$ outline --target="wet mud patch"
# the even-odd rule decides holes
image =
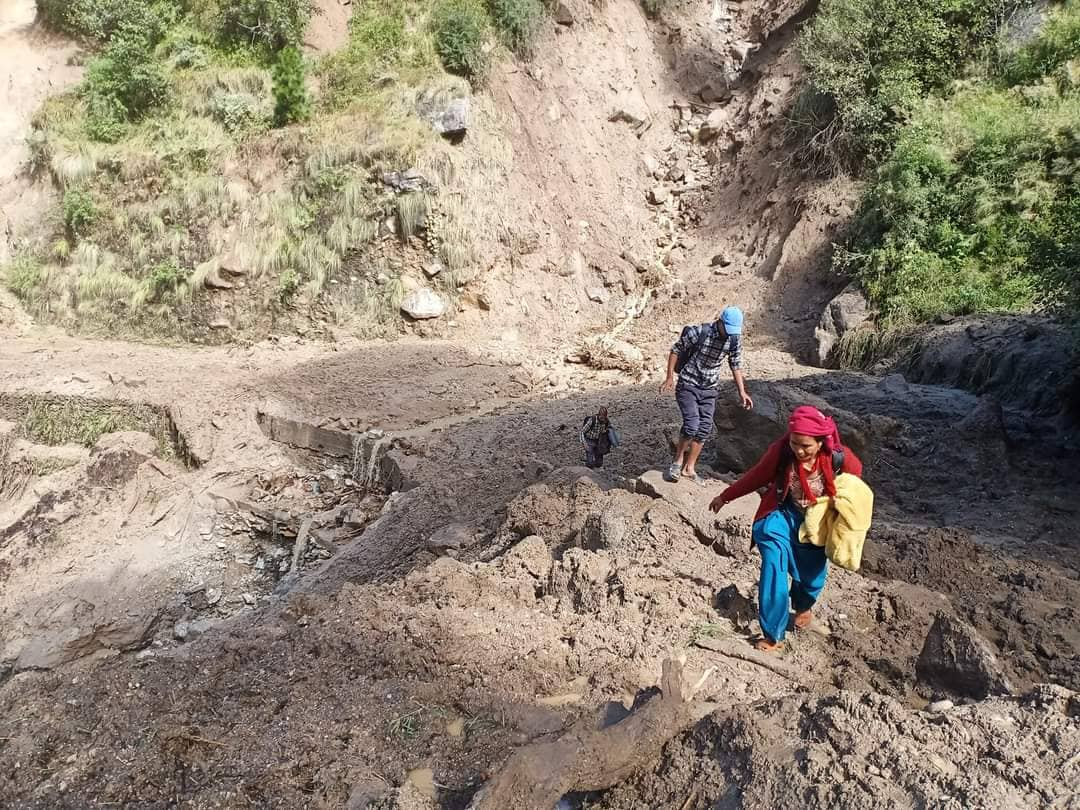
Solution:
[[[1080,582],[1075,560],[1062,553],[1057,560],[1047,550],[1036,560],[1018,553],[1024,549],[991,548],[978,542],[968,531],[884,525],[877,529],[864,557],[863,574],[882,580],[896,580],[945,595],[951,608],[995,646],[1014,681],[1025,687],[1042,682],[1057,683],[1075,690],[1080,688]]]

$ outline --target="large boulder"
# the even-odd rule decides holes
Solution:
[[[718,108],[711,111],[702,127],[699,131],[699,140],[703,143],[707,143],[719,137],[727,128],[729,124],[730,115],[724,108]]]
[[[440,318],[446,311],[447,305],[443,298],[429,288],[425,287],[413,292],[406,296],[401,305],[402,311],[414,320],[422,320]]]
[[[14,671],[37,670],[47,670],[92,654],[100,650],[128,651],[142,648],[150,641],[160,616],[158,611],[146,612],[131,611],[118,613],[99,623],[85,623],[58,628],[29,639],[19,650],[14,662]]]
[[[1010,694],[1013,688],[1002,666],[988,643],[974,628],[959,620],[944,613],[938,613],[925,641],[916,664],[916,675],[921,682],[933,689],[947,693],[981,700],[993,694]]]
[[[468,96],[451,100],[444,105],[432,106],[427,108],[425,117],[430,121],[435,132],[452,141],[458,141],[466,135],[469,125],[471,104]]]
[[[717,470],[740,472],[747,470],[760,458],[770,444],[785,434],[790,413],[801,404],[812,405],[836,420],[844,443],[865,461],[868,449],[869,426],[866,420],[796,387],[778,383],[758,383],[750,381],[749,391],[755,402],[754,410],[746,410],[731,397],[721,397],[716,408],[715,423],[718,433],[715,444],[713,465]]]
[[[871,308],[863,293],[854,285],[849,285],[826,305],[815,331],[816,355],[815,359],[818,365],[825,367],[831,362],[833,351],[840,339],[847,333],[860,327],[871,318]]]

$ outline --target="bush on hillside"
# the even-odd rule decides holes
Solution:
[[[87,232],[97,216],[97,211],[92,196],[87,190],[80,188],[75,188],[65,191],[62,202],[63,221],[70,237],[79,237]]]
[[[215,32],[225,42],[247,46],[269,53],[300,44],[314,10],[314,0],[195,0],[194,4],[196,14],[207,28]]]
[[[1034,41],[1003,57],[1000,72],[1005,83],[1011,85],[1032,83],[1046,76],[1054,76],[1080,53],[1080,4],[1069,0],[1057,14],[1051,16]]]
[[[853,238],[837,258],[839,265],[855,273],[890,324],[924,321],[943,313],[961,314],[989,310],[1023,310],[1038,306],[1065,306],[1075,319],[1080,308],[1080,81],[1065,87],[1024,70],[1023,75],[1033,83],[1014,87],[1001,86],[1002,77],[988,77],[944,100],[927,101],[903,130],[894,150],[877,171],[863,201]],[[1052,72],[1080,55],[1080,42],[1063,49],[1040,40],[1022,49],[1011,64],[1041,64],[1040,70]],[[1061,24],[1049,26],[1043,36],[1056,40]],[[1080,2],[1071,2],[1065,13],[1080,16]],[[1051,51],[1057,55],[1048,60],[1039,55]]]
[[[303,58],[295,47],[287,47],[279,53],[273,72],[273,92],[275,101],[274,116],[274,125],[280,127],[292,123],[305,120],[309,114],[309,109]]]
[[[152,108],[162,103],[167,96],[170,84],[164,69],[154,56],[154,47],[164,34],[167,23],[164,19],[151,20],[144,18],[125,22],[112,34],[109,44],[102,53],[90,63],[82,90],[87,99],[88,111],[87,126],[91,137],[98,141],[113,142],[121,138],[127,121],[136,120]]]
[[[436,62],[428,41],[427,55],[418,45],[418,41],[428,39],[426,30],[419,36],[406,29],[405,4],[394,2],[366,2],[356,7],[349,25],[349,41],[345,47],[321,60],[320,77],[325,97],[333,104],[341,106],[375,90],[379,77],[404,67]]]
[[[894,142],[896,132],[929,91],[942,87],[958,76],[978,47],[993,35],[1000,12],[1008,0],[823,0],[816,16],[800,36],[799,49],[809,73],[807,94],[815,109],[833,109],[827,119],[796,114],[792,116],[805,145],[801,157],[819,163],[839,162],[854,166],[867,159],[873,163],[884,157]]]
[[[85,36],[105,42],[126,22],[139,21],[152,22],[153,17],[161,15],[168,17],[174,14],[179,4],[170,0],[149,5],[143,0],[39,0],[38,7],[43,20],[51,27],[76,36]]]
[[[540,0],[489,0],[489,7],[492,18],[508,47],[518,54],[527,54],[531,49],[542,24],[544,15],[544,8]]]
[[[489,65],[486,47],[488,36],[488,18],[484,8],[477,0],[443,0],[435,9],[432,21],[436,50],[447,70],[471,78],[481,78]]]

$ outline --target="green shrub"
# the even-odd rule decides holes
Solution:
[[[295,47],[286,47],[278,54],[273,73],[273,92],[275,101],[274,116],[275,125],[279,127],[291,123],[305,120],[309,113],[305,76],[305,66],[300,52]]]
[[[37,259],[27,254],[21,254],[15,256],[11,262],[2,268],[3,280],[10,291],[23,303],[30,303],[43,286],[44,280],[44,269]]]
[[[432,22],[436,50],[447,70],[471,78],[480,78],[485,74],[488,64],[488,56],[485,49],[488,37],[488,18],[484,9],[477,0],[443,0],[435,9]]]
[[[188,275],[179,265],[175,259],[170,258],[152,267],[146,281],[150,301],[159,302],[182,289],[187,280]]]
[[[211,104],[211,115],[216,120],[230,133],[237,134],[262,128],[268,121],[261,100],[248,93],[233,93],[226,92],[215,95]]]
[[[1068,0],[1057,13],[1050,17],[1035,40],[1010,53],[1003,55],[1003,64],[999,69],[1005,85],[1031,84],[1046,76],[1051,76],[1080,53],[1080,1]]]
[[[314,9],[313,0],[222,0],[216,1],[197,3],[197,11],[203,19],[218,35],[225,42],[244,45],[269,53],[300,44]]]
[[[942,88],[959,75],[978,47],[992,36],[1003,4],[1000,0],[823,0],[816,16],[799,37],[799,50],[808,70],[810,91],[832,103],[836,120],[811,118],[804,121],[804,157],[818,161],[838,160],[853,166],[868,158],[873,163],[887,155],[899,129],[929,90]]]
[[[540,0],[489,0],[489,7],[492,19],[499,30],[507,46],[517,53],[524,54],[530,51],[541,26],[544,15],[544,8]]]
[[[853,238],[836,259],[841,267],[855,273],[890,324],[925,321],[943,313],[963,314],[991,310],[1027,310],[1037,305],[1075,301],[1080,285],[1077,278],[1080,190],[1080,94],[1031,101],[1021,94],[980,86],[961,92],[949,100],[928,102],[902,134],[895,150],[878,170],[862,203]]]
[[[82,89],[88,103],[87,122],[88,132],[94,140],[114,142],[122,136],[126,122],[138,119],[148,111],[162,103],[168,95],[170,83],[162,66],[155,59],[154,48],[164,34],[167,21],[163,19],[151,20],[143,17],[122,22],[114,32],[106,49],[90,63]]]
[[[289,268],[284,271],[279,278],[278,289],[278,299],[281,304],[288,304],[299,289],[301,281],[299,274],[293,269]]]
[[[63,220],[69,234],[74,237],[80,237],[86,234],[97,216],[97,210],[92,196],[87,190],[79,188],[71,188],[64,193],[62,203]]]
[[[324,90],[324,97],[334,106],[344,106],[357,99],[379,92],[385,85],[384,79],[390,75],[405,83],[421,83],[438,65],[439,60],[435,52],[430,31],[410,24],[408,19],[421,11],[411,3],[394,0],[369,0],[354,7],[348,44],[338,51],[322,59],[319,66],[321,86]]]
[[[154,18],[171,19],[180,5],[172,0],[160,0],[156,3],[148,4],[143,0],[39,0],[38,7],[43,20],[51,27],[78,36],[85,36],[105,42],[125,23],[136,21],[152,23]]]

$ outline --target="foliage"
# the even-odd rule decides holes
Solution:
[[[794,116],[804,141],[803,156],[819,163],[830,160],[857,165],[866,158],[873,164],[888,154],[898,130],[929,91],[942,88],[959,75],[978,47],[992,36],[1006,0],[823,0],[816,16],[799,37],[799,50],[808,70],[810,97],[818,110],[832,109],[832,116]]]
[[[1005,85],[1029,84],[1054,75],[1063,70],[1074,73],[1078,67],[1074,64],[1069,71],[1069,64],[1080,52],[1080,4],[1068,1],[1058,12],[1050,17],[1035,40],[1012,52],[1003,55],[1000,72]]]
[[[310,0],[196,0],[196,12],[207,27],[216,32],[223,42],[247,46],[269,54],[287,47],[299,45],[314,10],[314,2]]]
[[[63,220],[68,233],[75,238],[85,235],[96,217],[97,213],[93,198],[85,188],[71,188],[64,192],[62,203]]]
[[[285,304],[289,303],[299,289],[301,281],[299,274],[293,268],[288,268],[283,272],[279,278],[278,287],[278,299],[280,303]]]
[[[150,301],[159,302],[168,296],[181,290],[187,281],[187,273],[181,269],[175,258],[169,258],[152,267],[146,281],[146,286]]]
[[[488,37],[488,18],[482,5],[476,0],[442,0],[435,10],[432,21],[436,50],[447,70],[471,78],[482,78],[488,68],[488,55],[486,49]]]
[[[306,120],[309,114],[309,108],[305,77],[305,68],[302,56],[296,48],[291,46],[283,49],[278,55],[273,74],[273,90],[275,102],[274,123],[279,127],[296,122]]]
[[[544,15],[544,8],[540,0],[489,0],[489,8],[492,19],[509,48],[520,54],[526,54],[530,51],[541,26]]]
[[[168,20],[154,12],[166,13],[167,8],[159,3],[135,17],[120,22],[104,51],[90,63],[82,90],[87,100],[88,115],[87,124],[89,133],[94,140],[113,143],[122,137],[127,122],[137,119],[164,101],[169,91],[169,81],[162,66],[155,58],[154,48],[164,36]]]
[[[238,134],[261,128],[265,125],[266,119],[260,99],[249,93],[237,92],[216,94],[211,105],[211,114],[230,134]]]
[[[171,18],[179,4],[171,0],[150,4],[142,0],[39,0],[38,7],[43,20],[49,26],[73,35],[89,37],[101,41],[106,41],[125,24],[134,21],[149,21],[152,16],[148,11]]]
[[[354,6],[347,45],[339,51],[324,58],[320,64],[320,81],[331,106],[342,107],[358,99],[380,93],[392,79],[421,81],[433,74],[438,63],[430,31],[424,26],[418,26],[409,22],[422,16],[421,3],[396,0],[367,0]]]
[[[1080,118],[1080,83],[1062,87],[1051,75],[1036,76],[1035,83],[1009,87],[1010,76],[1034,77],[1015,65],[1037,64],[1050,73],[1080,55],[1075,38],[1072,52],[1059,43],[1066,21],[1059,19],[1005,65],[1003,73],[973,82],[947,99],[927,100],[901,132],[897,145],[877,171],[864,197],[852,239],[836,256],[837,266],[857,275],[889,325],[925,321],[943,313],[961,314],[987,310],[1025,310],[1037,306],[1064,306],[1074,318],[1080,311]],[[1080,2],[1073,1],[1060,14],[1074,21],[1080,12]]]
[[[40,262],[35,258],[27,254],[19,254],[14,257],[10,263],[3,267],[3,278],[6,286],[19,300],[28,304],[43,284],[44,270]]]

